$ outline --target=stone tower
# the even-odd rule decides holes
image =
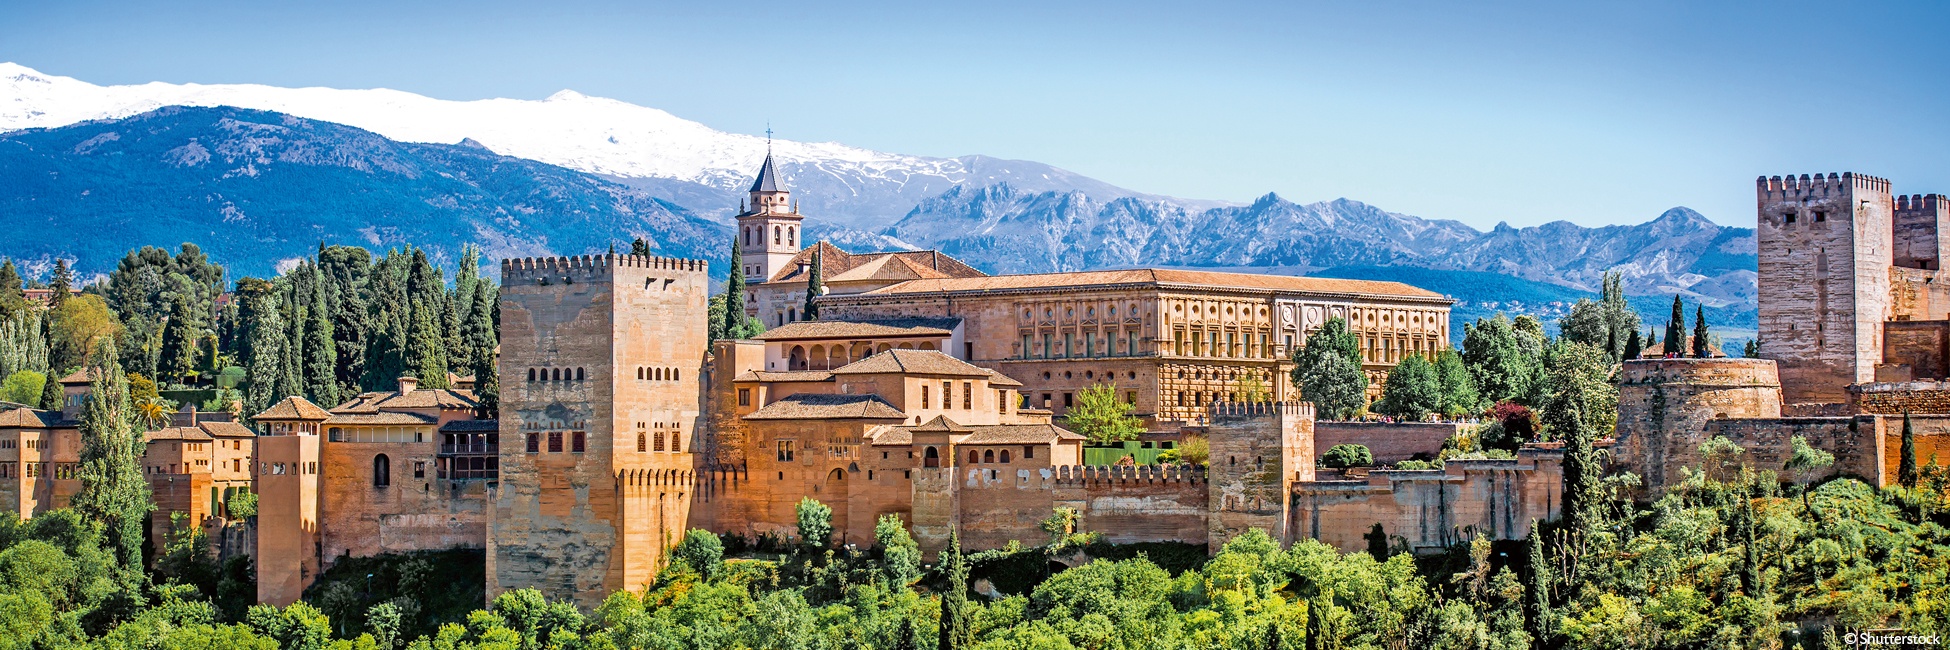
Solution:
[[[1873,381],[1876,365],[1882,361],[1882,324],[1890,318],[1890,269],[1892,265],[1893,202],[1888,180],[1851,173],[1761,178],[1757,182],[1759,273],[1759,328],[1762,356],[1778,361],[1784,400],[1789,403],[1845,403],[1848,385]]]
[[[1894,264],[1899,267],[1926,270],[1941,270],[1945,255],[1945,242],[1942,237],[1946,230],[1950,230],[1950,199],[1938,194],[1897,196],[1894,210]]]
[[[693,483],[692,456],[700,420],[708,293],[707,262],[653,257],[606,255],[504,260],[501,296],[500,480],[491,498],[487,556],[488,594],[529,587],[593,610],[612,591],[643,587],[666,562],[663,554],[684,532]]]
[[[1306,402],[1237,403],[1220,401],[1209,406],[1208,537],[1212,549],[1253,528],[1263,529],[1276,540],[1287,542],[1294,540],[1287,525],[1293,482],[1315,480],[1314,404]]]
[[[737,216],[742,257],[740,262],[748,282],[764,282],[786,265],[801,249],[800,229],[802,217],[790,203],[789,192],[782,183],[776,170],[773,156],[768,153],[749,192],[749,207]]]

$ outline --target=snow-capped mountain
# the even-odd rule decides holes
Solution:
[[[0,131],[58,127],[85,121],[128,117],[168,105],[203,107],[226,106],[270,111],[361,128],[404,143],[456,144],[469,139],[494,152],[600,175],[669,197],[702,214],[723,216],[735,210],[747,184],[770,147],[804,211],[819,214],[838,227],[874,228],[893,222],[921,201],[957,186],[1006,182],[1027,190],[1079,190],[1101,200],[1143,195],[1043,164],[978,156],[935,158],[879,152],[835,143],[809,143],[722,132],[657,109],[565,90],[542,100],[497,99],[450,101],[389,89],[288,88],[250,84],[148,84],[105,86],[40,72],[15,63],[0,63]]]

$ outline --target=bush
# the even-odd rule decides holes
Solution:
[[[1369,449],[1363,445],[1355,444],[1340,444],[1333,447],[1321,456],[1321,463],[1328,468],[1365,467],[1373,465],[1373,457]]]

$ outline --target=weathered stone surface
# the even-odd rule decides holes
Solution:
[[[1532,523],[1557,518],[1561,507],[1562,449],[1527,447],[1513,460],[1450,460],[1442,470],[1378,470],[1369,473],[1367,479],[1308,482],[1295,485],[1292,512],[1294,537],[1317,539],[1349,552],[1367,548],[1367,537],[1376,523],[1392,538],[1399,537],[1416,551],[1434,551],[1482,535],[1499,540],[1520,539],[1528,535]]]
[[[1641,475],[1649,492],[1656,495],[1680,478],[1679,467],[1698,465],[1698,446],[1712,437],[1705,430],[1709,419],[1772,419],[1781,417],[1781,388],[1774,361],[1759,359],[1654,359],[1625,361],[1619,375],[1619,416],[1612,462]]]
[[[1432,458],[1440,451],[1443,443],[1451,437],[1473,429],[1474,425],[1459,423],[1332,421],[1319,421],[1314,424],[1316,438],[1315,447],[1322,452],[1339,444],[1357,444],[1366,446],[1372,454],[1377,465],[1390,464],[1418,457]]]

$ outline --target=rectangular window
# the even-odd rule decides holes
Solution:
[[[1064,332],[1063,351],[1063,357],[1068,358],[1074,356],[1073,346],[1074,342],[1074,333]]]
[[[1040,351],[1042,358],[1052,358],[1054,353],[1053,346],[1053,335],[1049,333],[1044,333],[1042,337],[1042,347]]]
[[[581,431],[577,431],[572,433],[572,447],[571,451],[575,453],[582,453],[586,451],[586,432]]]
[[[1063,393],[1063,406],[1067,409],[1073,406],[1074,403],[1073,398],[1073,393]]]
[[[795,449],[792,440],[782,440],[777,442],[776,460],[780,462],[792,462],[794,459]]]
[[[563,433],[558,430],[553,432],[548,432],[548,451],[551,453],[560,453],[563,449]]]
[[[1006,413],[1007,399],[1006,401],[1007,391],[1000,389],[996,389],[996,404],[997,402],[998,413]]]
[[[920,387],[921,391],[920,395],[921,399],[921,408],[926,409],[930,408],[930,387],[924,384]]]
[[[1090,332],[1086,332],[1083,336],[1083,352],[1082,356],[1094,356],[1096,350],[1094,333]]]
[[[1031,337],[1027,334],[1021,335],[1021,343],[1020,358],[1027,359],[1031,357]]]
[[[1825,222],[1826,216],[1825,211],[1815,211],[1814,214],[1814,222]]]
[[[738,391],[738,405],[742,407],[747,407],[751,405],[751,398],[750,389],[746,388],[740,388]]]
[[[1134,391],[1128,391],[1127,394],[1127,403],[1135,406],[1137,399],[1137,393]]]
[[[1794,213],[1791,212],[1784,214],[1785,223],[1791,224],[1796,222],[1798,216]]]
[[[526,453],[535,453],[539,452],[539,434],[531,432],[526,435]]]
[[[965,410],[972,410],[972,382],[968,381],[963,381],[963,404],[962,408]]]
[[[1052,398],[1052,394],[1048,393],[1041,394],[1041,408],[1046,409],[1051,408]]]
[[[413,461],[413,474],[415,479],[424,479],[425,475],[425,461]]]
[[[953,409],[953,401],[952,382],[948,381],[943,381],[941,395],[942,409]]]
[[[1035,446],[1024,446],[1023,458],[1028,459],[1035,459]]]

